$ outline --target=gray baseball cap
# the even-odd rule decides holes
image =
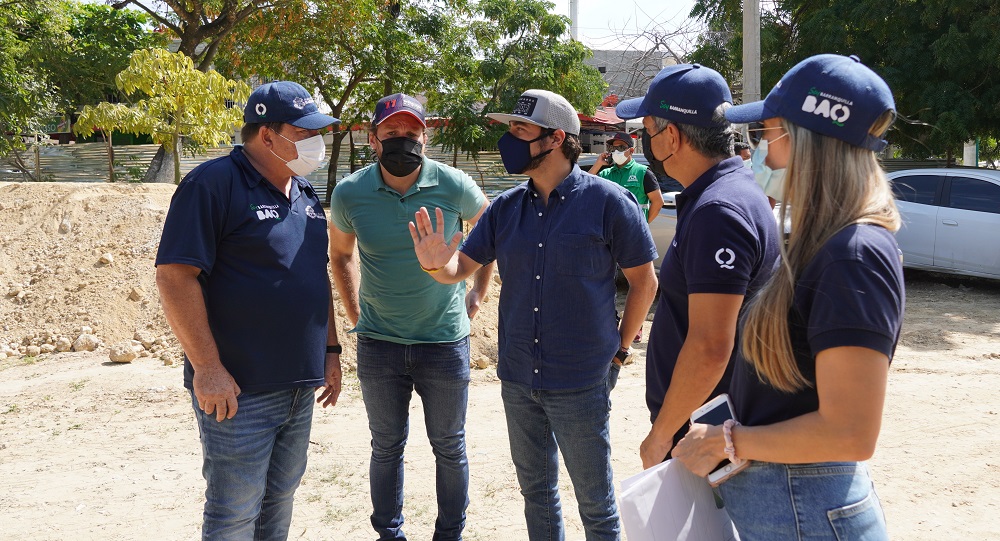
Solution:
[[[512,121],[521,121],[552,129],[561,129],[568,134],[579,136],[580,132],[580,121],[576,111],[570,103],[562,96],[547,90],[535,89],[529,89],[520,96],[511,114],[495,113],[488,113],[487,117],[506,124]]]

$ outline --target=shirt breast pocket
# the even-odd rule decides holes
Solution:
[[[580,276],[592,276],[596,274],[609,262],[610,256],[605,245],[600,238],[591,235],[579,234],[565,234],[557,236],[555,245],[556,269],[559,275]]]

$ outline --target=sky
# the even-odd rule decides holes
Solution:
[[[662,33],[672,32],[687,21],[687,16],[695,0],[578,0],[579,23],[578,39],[592,49],[623,49],[646,48],[649,42],[642,42],[640,48],[622,41],[615,36],[620,34],[637,35],[645,28],[656,28]],[[570,15],[569,0],[549,0],[555,4],[553,12],[566,16]]]

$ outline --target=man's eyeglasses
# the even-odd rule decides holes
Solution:
[[[606,147],[609,151],[620,151],[624,152],[629,150],[628,146],[624,144],[607,144]]]

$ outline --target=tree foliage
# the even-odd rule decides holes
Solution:
[[[428,96],[428,112],[450,120],[434,141],[456,150],[473,153],[494,145],[500,134],[483,115],[484,111],[509,110],[521,92],[528,88],[545,88],[561,93],[582,110],[593,111],[605,90],[599,73],[581,62],[591,53],[583,46],[566,38],[567,18],[549,14],[553,4],[537,0],[483,0],[475,4],[463,0],[294,0],[279,9],[257,12],[231,34],[216,59],[219,70],[230,76],[293,80],[316,90],[346,127],[369,121],[377,99],[397,91]],[[336,163],[344,131],[335,135],[330,163]],[[336,168],[331,166],[327,185],[335,184]]]
[[[33,48],[43,43],[63,40],[58,30],[58,14],[53,5],[39,0],[2,0],[0,4],[0,157],[24,148],[21,134],[36,134],[40,129],[42,118],[54,109],[54,94],[45,81],[44,75],[30,59]]]
[[[116,86],[128,96],[136,95],[140,97],[133,105],[102,103],[97,106],[84,108],[75,128],[77,133],[86,136],[99,129],[109,132],[114,129],[140,134],[150,134],[153,140],[174,156],[174,181],[180,182],[179,157],[182,139],[196,147],[215,146],[229,141],[233,132],[242,122],[242,111],[237,104],[244,104],[250,93],[250,87],[243,82],[227,79],[213,70],[206,72],[198,71],[189,57],[181,53],[170,53],[162,49],[147,49],[134,52],[130,59],[129,67],[116,76]]]
[[[227,36],[250,17],[256,14],[286,4],[285,0],[106,0],[116,9],[123,9],[131,6],[146,13],[180,40],[178,51],[192,59],[200,71],[208,71],[221,45]]]
[[[963,143],[972,139],[995,140],[1000,136],[1000,36],[993,27],[1000,16],[1000,4],[992,0],[778,0],[761,16],[761,88],[770,89],[787,69],[808,56],[821,53],[856,54],[886,80],[895,95],[899,118],[888,138],[901,149],[903,156],[919,158],[960,154]],[[735,0],[700,0],[691,12],[715,30],[728,31],[726,45],[704,40],[693,56],[728,75],[741,73],[741,47],[742,33],[740,3]]]
[[[44,70],[48,82],[56,91],[57,109],[70,117],[84,106],[107,100],[118,101],[122,98],[115,85],[115,76],[128,66],[130,56],[135,50],[164,46],[167,40],[162,33],[154,32],[150,25],[150,18],[143,13],[133,10],[115,10],[103,4],[83,4],[68,0],[57,4],[64,14],[64,32],[69,39],[63,42],[44,44],[33,49],[37,64]]]
[[[107,6],[98,4],[82,4],[74,0],[0,0],[0,135],[0,155],[22,147],[19,135],[40,133],[44,124],[59,116],[70,117],[82,106],[113,98],[117,92],[114,82],[115,75],[127,66],[129,55],[138,48],[154,46],[164,41],[150,29],[145,15],[134,11],[116,12]]]
[[[541,88],[561,94],[580,111],[591,114],[601,102],[606,85],[597,70],[582,63],[593,53],[579,42],[568,39],[569,18],[551,13],[553,4],[543,0],[480,0],[465,28],[468,38],[442,54],[442,84],[429,94],[431,107],[451,121],[438,133],[434,142],[475,157],[483,148],[493,148],[506,126],[495,124],[484,116],[490,112],[510,112],[522,92],[530,88]]]

